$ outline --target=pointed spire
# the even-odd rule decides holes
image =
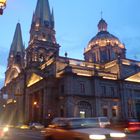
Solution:
[[[21,67],[24,66],[24,62],[25,46],[23,45],[22,36],[20,23],[17,23],[16,28],[13,39],[10,50],[9,54],[8,63],[7,67],[10,67],[14,64],[19,64]]]
[[[54,18],[54,11],[52,7],[51,19],[53,29],[55,25]]]
[[[32,20],[32,24],[35,20],[35,12],[33,12]]]
[[[51,15],[50,8],[48,0],[38,0],[37,3],[37,4],[34,16],[34,22],[37,22],[38,21],[42,24],[46,24],[50,25],[51,23]]]
[[[16,28],[14,35],[14,36],[11,46],[10,51],[10,55],[14,55],[14,56],[18,53],[22,53],[20,54],[24,53],[24,49],[25,49],[23,44],[22,37],[21,28],[20,23],[17,23]]]

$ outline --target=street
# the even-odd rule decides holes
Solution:
[[[8,137],[7,136],[6,140],[43,140],[43,136],[42,138],[41,133],[40,131],[27,130],[15,129],[12,128],[10,131],[10,133]]]
[[[42,138],[41,133],[40,131],[32,130],[27,130],[13,129],[13,127],[10,131],[10,133],[8,137],[4,139],[7,140],[43,140],[43,136]],[[134,134],[136,133],[132,134],[128,134],[128,139],[126,140],[140,140],[140,133]]]
[[[140,140],[140,134],[128,134],[128,140]]]

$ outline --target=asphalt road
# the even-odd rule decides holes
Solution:
[[[128,134],[128,140],[140,140],[140,133],[136,133],[138,134],[134,133],[132,134]]]
[[[40,131],[30,130],[25,130],[15,129],[11,129],[10,132],[9,136],[3,140],[44,140],[42,136]],[[136,133],[138,134],[130,134],[128,135],[128,139],[126,140],[140,140],[140,133]]]
[[[43,140],[43,138],[40,131],[26,130],[15,129],[11,129],[10,132],[9,136],[6,138],[4,139],[7,140]]]

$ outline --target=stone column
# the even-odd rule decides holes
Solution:
[[[76,104],[75,103],[73,97],[67,97],[66,101],[67,99],[66,104],[66,117],[74,117],[74,109]]]

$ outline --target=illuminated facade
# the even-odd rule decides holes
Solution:
[[[50,11],[48,0],[38,0],[35,12],[33,15],[30,33],[30,38],[28,46],[25,51],[22,41],[20,25],[18,22],[8,60],[8,65],[5,77],[5,84],[1,91],[4,94],[8,93],[8,100],[13,99],[12,101],[16,100],[16,114],[19,122],[23,120],[27,122],[32,121],[37,121],[44,122],[51,115],[59,117],[82,117],[107,116],[113,120],[117,120],[131,117],[140,118],[140,62],[126,58],[126,52],[125,45],[121,43],[118,38],[108,32],[107,24],[105,20],[101,19],[98,24],[98,33],[89,42],[84,51],[84,60],[73,59],[67,57],[67,54],[63,57],[59,55],[60,46],[57,42],[55,36],[53,11]]]

